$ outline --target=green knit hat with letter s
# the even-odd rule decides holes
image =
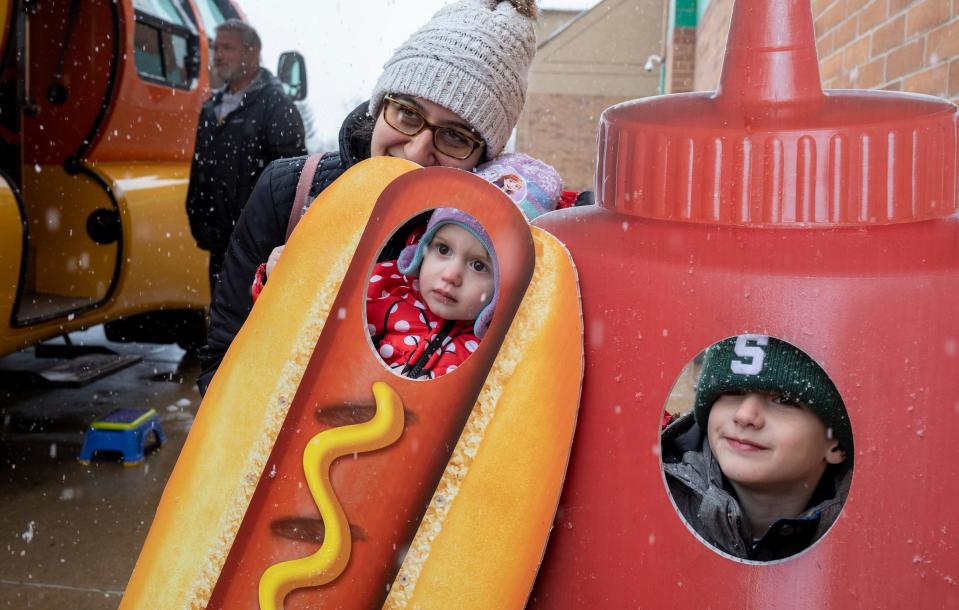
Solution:
[[[725,339],[714,344],[707,349],[700,374],[696,383],[695,420],[705,428],[713,404],[722,394],[752,392],[775,393],[787,399],[800,402],[808,406],[825,424],[846,454],[845,465],[851,466],[853,455],[853,440],[850,422],[843,401],[836,388],[822,367],[802,351],[787,342],[763,335],[746,334]]]

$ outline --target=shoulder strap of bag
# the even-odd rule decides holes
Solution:
[[[304,214],[308,206],[310,190],[315,174],[320,162],[326,153],[309,155],[299,178],[295,195],[293,208],[290,215],[286,232],[286,239],[288,241],[294,229]]]

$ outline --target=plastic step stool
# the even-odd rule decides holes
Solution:
[[[81,464],[88,465],[96,451],[118,451],[122,453],[124,466],[128,467],[137,466],[144,461],[145,444],[150,432],[154,433],[160,446],[166,441],[155,409],[118,408],[93,422],[87,432],[79,458]]]

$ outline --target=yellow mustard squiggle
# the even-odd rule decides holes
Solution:
[[[275,610],[283,607],[284,597],[294,589],[326,584],[336,579],[346,567],[351,551],[350,529],[346,515],[332,488],[329,477],[330,466],[338,458],[352,453],[372,451],[389,446],[398,440],[404,428],[404,415],[402,401],[396,391],[385,382],[375,382],[372,387],[376,405],[375,415],[366,422],[324,430],[311,439],[304,450],[303,467],[310,491],[320,513],[325,529],[324,541],[317,552],[307,557],[274,564],[265,571],[259,582],[259,605],[262,610]]]

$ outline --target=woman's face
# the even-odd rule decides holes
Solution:
[[[427,127],[414,136],[405,135],[386,123],[381,109],[376,121],[372,135],[371,156],[390,156],[413,161],[423,166],[443,166],[471,170],[478,164],[483,151],[483,146],[477,147],[469,157],[461,160],[444,154],[435,148],[433,142],[433,131]],[[429,123],[437,126],[456,127],[469,131],[472,127],[456,114],[439,105],[421,98],[409,96],[395,96],[402,101],[418,109]]]

